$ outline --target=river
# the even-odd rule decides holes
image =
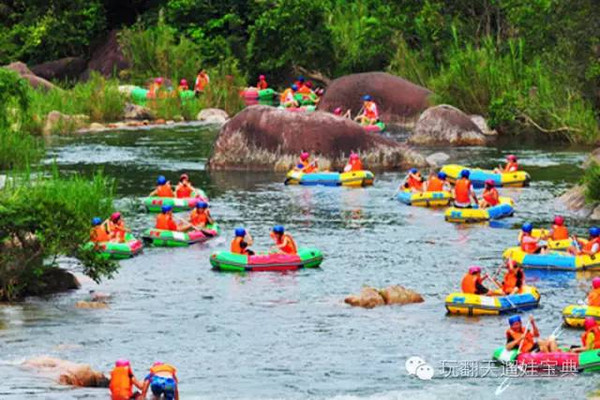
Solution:
[[[458,148],[450,150],[451,161],[491,167],[500,163],[508,152],[515,152],[533,180],[531,188],[501,190],[516,199],[516,216],[496,226],[461,226],[444,222],[442,211],[405,206],[390,197],[404,174],[392,172],[377,174],[374,187],[362,189],[283,186],[282,174],[229,172],[207,173],[204,168],[214,134],[210,127],[195,125],[175,128],[102,133],[54,138],[46,160],[68,173],[90,174],[99,168],[119,181],[117,205],[134,231],[140,232],[153,224],[153,216],[142,211],[137,200],[151,190],[157,175],[163,174],[173,181],[185,170],[195,185],[205,188],[211,199],[212,214],[221,222],[225,235],[209,243],[181,249],[147,248],[140,257],[124,261],[117,276],[98,285],[85,279],[80,290],[0,308],[0,372],[5,383],[0,386],[1,399],[108,399],[107,389],[74,389],[62,387],[14,365],[42,354],[89,364],[107,373],[116,358],[128,357],[138,378],[142,378],[153,361],[160,360],[177,366],[182,399],[436,399],[490,398],[503,379],[496,377],[443,376],[442,362],[489,360],[494,349],[504,343],[506,317],[471,318],[446,316],[444,296],[459,289],[460,280],[470,264],[480,264],[494,271],[504,248],[515,244],[518,225],[525,220],[549,225],[554,212],[565,212],[553,199],[579,179],[586,152],[556,145],[549,147]],[[208,258],[212,251],[227,248],[234,227],[243,225],[254,235],[256,250],[270,247],[269,230],[276,223],[284,224],[301,246],[319,247],[326,257],[320,269],[286,273],[227,274],[211,271]],[[527,272],[528,280],[542,292],[541,307],[533,312],[543,335],[549,335],[561,321],[561,308],[584,297],[590,277]],[[501,398],[582,398],[596,389],[596,377],[581,375],[573,377],[513,379]],[[343,303],[344,296],[359,292],[363,285],[385,286],[398,283],[422,293],[426,303],[368,310],[351,308]],[[109,310],[76,310],[74,302],[87,298],[89,289],[112,293]],[[425,381],[408,375],[404,367],[407,357],[420,356],[437,370],[433,380]],[[560,338],[562,343],[578,343],[580,331],[566,329]],[[576,230],[583,233],[587,223],[567,214]],[[65,266],[78,269],[71,260],[62,260]]]

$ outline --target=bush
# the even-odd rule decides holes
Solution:
[[[583,181],[584,181],[585,189],[586,200],[590,202],[595,202],[600,201],[600,164],[593,162],[585,171]]]

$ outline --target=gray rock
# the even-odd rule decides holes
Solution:
[[[470,115],[470,118],[472,122],[476,125],[484,135],[489,136],[497,136],[497,131],[493,130],[490,129],[485,118],[483,116],[477,115]]]
[[[441,152],[436,152],[426,157],[426,160],[428,164],[434,167],[443,165],[446,161],[447,162],[450,157],[448,154]]]
[[[415,132],[409,139],[410,143],[422,145],[441,145],[464,146],[480,146],[486,144],[486,138],[478,126],[462,111],[454,107],[447,105],[439,105],[428,109],[421,114],[416,124]]]
[[[200,111],[197,116],[197,120],[213,124],[225,124],[229,118],[228,114],[224,110],[213,108],[208,108]]]
[[[47,135],[73,132],[87,126],[89,119],[86,115],[69,115],[63,114],[58,111],[51,111],[47,116],[42,132],[45,135]]]
[[[595,163],[600,164],[600,148],[598,148],[591,152],[589,157],[588,157],[584,163],[584,168],[588,168],[591,164],[595,162]]]
[[[38,90],[48,91],[54,89],[59,89],[57,87],[47,80],[37,76],[22,62],[15,62],[3,67],[4,68],[17,72],[23,79],[27,80],[34,89],[40,89]]]
[[[600,205],[599,205],[595,207],[593,211],[589,217],[590,219],[595,220],[600,220]]]
[[[136,120],[140,121],[147,120],[154,120],[155,118],[152,112],[148,108],[130,103],[126,103],[124,110],[124,118],[127,120]]]

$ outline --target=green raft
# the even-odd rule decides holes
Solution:
[[[118,260],[130,258],[140,253],[143,248],[142,240],[136,239],[132,234],[128,233],[125,236],[125,242],[101,242],[95,243],[90,241],[83,245],[83,249],[90,250],[94,249],[103,257],[101,258]]]
[[[212,254],[210,258],[210,263],[215,270],[234,272],[259,271],[292,271],[304,268],[315,268],[319,267],[323,260],[323,255],[319,250],[311,248],[299,248],[297,254],[265,253],[250,256],[232,253],[228,251],[222,251]]]
[[[295,100],[299,103],[300,106],[307,106],[316,105],[318,98],[315,94],[311,94],[307,96],[303,95],[297,92],[294,96]]]
[[[135,87],[130,93],[131,98],[136,104],[144,105],[148,99],[149,90],[141,87]],[[195,93],[189,89],[185,91],[180,91],[179,96],[182,101],[190,100],[195,98]],[[169,93],[168,91],[164,93]],[[160,96],[159,99],[160,101]]]
[[[144,241],[154,246],[161,247],[186,247],[193,244],[205,242],[219,235],[220,233],[220,229],[217,223],[209,225],[202,229],[187,232],[183,232],[155,229],[149,229],[145,231],[142,237]]]
[[[205,192],[201,189],[197,189],[192,193],[192,197],[188,198],[155,197],[157,196],[143,198],[142,203],[150,213],[160,213],[162,206],[170,206],[173,208],[173,212],[181,212],[188,211],[195,208],[196,204],[201,201],[208,202],[208,198]]]

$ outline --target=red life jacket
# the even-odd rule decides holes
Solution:
[[[468,273],[463,277],[461,284],[461,289],[463,293],[472,294],[476,294],[477,290],[477,282],[481,283],[481,279],[476,276]]]
[[[180,185],[176,190],[177,199],[178,198],[187,198],[191,197],[193,191],[191,187],[188,185]]]
[[[582,250],[586,252],[591,252],[595,244],[598,244],[600,247],[600,237],[597,237],[590,240],[586,243],[583,245]]]
[[[471,184],[471,180],[464,178],[462,178],[456,181],[455,188],[455,202],[463,204],[469,204],[471,200],[470,198]]]
[[[567,239],[569,238],[569,234],[568,230],[565,226],[561,225],[553,225],[552,228],[552,240],[556,240],[554,241]]]
[[[171,184],[165,184],[157,187],[156,194],[157,197],[175,197],[172,189],[170,185]]]
[[[438,178],[437,177],[433,177],[429,179],[427,187],[427,191],[432,192],[436,192],[443,191],[444,182]]]
[[[157,215],[155,228],[158,229],[164,230],[177,231],[178,229],[177,225],[173,219],[171,215],[161,213]]]
[[[530,234],[526,233],[522,233],[521,238],[521,242],[520,244],[523,251],[529,254],[532,254],[536,252],[538,248],[538,244],[536,240]]]
[[[584,348],[587,344],[588,335],[593,332],[594,337],[593,348],[587,350],[593,350],[600,349],[600,327],[596,326],[587,331],[582,334],[581,338]]]
[[[492,188],[488,190],[484,190],[483,195],[483,199],[491,206],[495,206],[499,204],[499,198],[497,190],[494,188]]]
[[[512,328],[509,328],[506,333],[508,339],[512,341],[515,340],[520,339],[523,334],[525,334],[525,338],[521,345],[520,350],[523,353],[527,353],[531,351],[535,345],[535,341],[533,335],[528,329],[526,332],[524,327],[521,327],[521,332],[514,331]]]

